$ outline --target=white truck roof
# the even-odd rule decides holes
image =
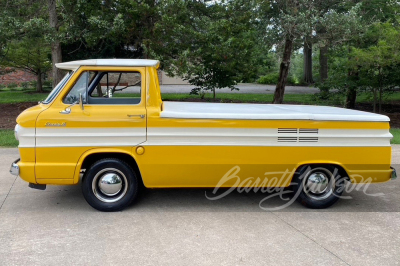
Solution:
[[[141,67],[145,66],[154,67],[158,68],[160,63],[158,60],[140,59],[87,59],[89,60],[84,60],[74,61],[59,63],[55,64],[57,68],[61,69],[70,70],[75,70],[79,68],[81,66],[117,66],[130,67],[128,66],[137,67]]]

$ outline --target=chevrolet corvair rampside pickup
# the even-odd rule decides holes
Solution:
[[[43,189],[48,185],[81,184],[84,197],[92,207],[104,211],[114,211],[123,209],[135,200],[141,183],[148,188],[170,188],[199,187],[203,188],[249,186],[262,187],[286,187],[293,186],[301,203],[312,208],[325,208],[337,201],[343,191],[345,179],[354,183],[384,182],[396,177],[396,173],[391,167],[391,153],[389,125],[389,118],[383,115],[332,107],[260,104],[245,104],[162,102],[157,72],[159,62],[155,60],[111,59],[98,59],[59,63],[56,67],[70,71],[44,101],[20,114],[14,132],[19,142],[20,158],[12,164],[10,172],[28,182],[30,187]],[[226,178],[233,168],[241,170],[232,178]],[[245,183],[238,180],[255,180],[258,176],[262,182]]]

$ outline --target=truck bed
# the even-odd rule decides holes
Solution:
[[[258,120],[309,120],[332,121],[358,121],[389,122],[390,120],[387,116],[366,112],[341,108],[336,107],[301,105],[255,104],[233,103],[209,103],[187,102],[174,102],[164,101],[164,110],[161,114],[161,118],[204,119],[238,119],[245,120],[249,119]]]

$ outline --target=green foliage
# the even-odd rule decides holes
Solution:
[[[0,48],[0,66],[9,67],[23,70],[31,73],[40,76],[51,68],[51,63],[49,59],[50,49],[50,44],[46,38],[51,32],[46,15],[46,7],[44,0],[34,1],[19,0],[13,1],[0,0],[1,4],[5,4],[7,8],[0,11],[0,36],[4,33],[5,37]],[[37,90],[41,91],[42,87],[38,84]]]
[[[165,70],[171,75],[180,75],[197,87],[191,93],[196,94],[203,94],[203,91],[211,90],[215,93],[215,89],[227,87],[235,91],[237,82],[253,80],[257,77],[257,67],[263,63],[254,54],[259,54],[262,49],[258,44],[257,33],[253,16],[251,2],[238,0],[218,3],[190,2],[181,5],[182,14],[177,18],[173,13],[165,17],[157,24],[157,31],[165,30],[170,34],[166,44],[173,43],[173,45],[147,47],[151,54],[162,61]],[[169,24],[178,20],[186,21],[185,25],[179,25],[176,30]]]
[[[277,84],[279,76],[279,73],[277,72],[273,72],[261,77],[257,80],[257,83],[262,84],[267,84],[271,85],[273,84]]]
[[[341,46],[331,51],[329,78],[322,84],[317,84],[324,95],[328,95],[330,90],[338,93],[345,94],[349,88],[356,88],[358,93],[364,91],[370,93],[372,100],[373,98],[374,111],[376,111],[376,104],[379,104],[379,111],[384,94],[390,94],[400,83],[400,45],[399,40],[400,32],[400,28],[393,24],[378,22],[370,25],[366,31],[356,43],[359,47],[353,46]]]
[[[12,89],[17,87],[18,85],[15,83],[10,83],[7,85],[7,89],[8,88]]]
[[[27,89],[29,88],[29,82],[22,82],[21,85],[22,88],[26,90]]]

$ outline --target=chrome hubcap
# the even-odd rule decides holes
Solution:
[[[113,196],[119,193],[122,188],[122,180],[117,174],[113,173],[107,173],[99,178],[99,180],[98,185],[101,192],[107,196]]]
[[[307,196],[317,200],[322,200],[328,198],[332,194],[335,187],[335,181],[334,177],[330,171],[324,168],[315,168],[310,171],[305,177],[303,181],[303,190]]]
[[[92,184],[92,189],[94,194],[100,201],[109,203],[116,202],[125,196],[128,188],[128,184],[126,176],[119,170],[114,168],[107,168],[98,172],[94,178]]]

